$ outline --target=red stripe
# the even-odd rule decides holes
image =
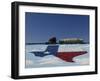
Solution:
[[[57,53],[57,57],[58,57],[63,60],[69,62],[74,62],[73,59],[74,57],[85,54],[86,53],[88,53],[86,51],[83,51],[79,52],[61,52]]]

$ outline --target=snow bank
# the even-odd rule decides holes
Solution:
[[[41,67],[48,67],[63,66],[71,66],[84,65],[88,65],[89,63],[89,49],[89,45],[83,44],[77,45],[79,44],[75,45],[60,45],[58,51],[67,51],[72,50],[73,52],[73,48],[75,51],[75,49],[79,50],[77,49],[87,51],[88,53],[86,53],[86,54],[75,57],[74,58],[73,60],[76,62],[66,62],[61,59],[57,57],[52,55],[48,55],[43,57],[38,57],[36,56],[32,53],[29,52],[36,51],[45,51],[45,49],[46,49],[48,45],[27,45],[26,48],[26,60],[25,58],[26,63],[25,61],[26,68],[30,68]]]

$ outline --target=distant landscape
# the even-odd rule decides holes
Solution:
[[[26,43],[26,45],[41,44],[89,44],[89,42],[85,42],[83,39],[77,38],[70,38],[59,40],[56,39],[56,37],[53,37],[49,39],[48,42],[35,43]],[[57,43],[57,41],[58,41],[58,42]]]

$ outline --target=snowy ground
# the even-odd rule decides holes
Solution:
[[[77,66],[82,65],[89,65],[89,45],[87,44],[70,44],[72,45],[69,44],[67,45],[59,45],[59,47],[58,51],[62,51],[67,50],[71,48],[73,52],[73,49],[78,48],[79,49],[81,49],[88,52],[86,54],[75,57],[72,59],[76,62],[68,62],[64,61],[61,59],[57,57],[52,55],[48,55],[43,57],[38,57],[36,56],[32,53],[29,52],[36,51],[44,51],[47,47],[49,45],[26,45],[26,54],[25,55],[26,57],[25,62],[26,60],[25,67],[28,68],[43,67],[49,67],[64,66],[75,66],[79,65]]]

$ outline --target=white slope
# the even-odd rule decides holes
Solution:
[[[75,57],[74,58],[73,60],[76,62],[66,62],[59,58],[52,55],[48,55],[43,57],[38,57],[36,56],[32,53],[29,52],[36,51],[45,51],[45,50],[48,45],[27,45],[26,48],[26,60],[25,58],[26,62],[26,68],[30,68],[41,67],[49,67],[64,66],[71,66],[84,65],[88,65],[89,64],[89,45],[85,44],[75,44],[77,45],[73,44],[75,45],[59,45],[59,50],[57,51],[70,51],[68,50],[72,51],[77,50],[78,51],[83,50],[88,52],[87,54],[86,52],[86,54]]]

